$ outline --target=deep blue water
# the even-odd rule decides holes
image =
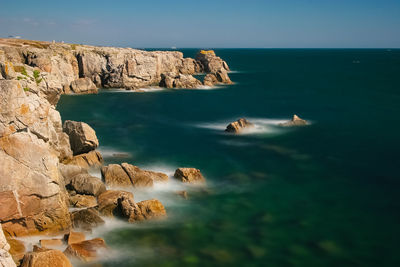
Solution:
[[[91,125],[96,131],[106,163],[126,161],[141,167],[172,172],[176,167],[189,166],[201,169],[207,180],[207,189],[188,188],[189,201],[176,196],[174,192],[183,188],[175,182],[150,192],[134,192],[137,200],[156,197],[164,202],[169,216],[167,221],[130,226],[120,224],[101,232],[110,246],[120,251],[119,255],[104,262],[106,266],[400,266],[400,256],[398,249],[400,215],[399,176],[400,90],[400,50],[258,49],[222,49],[215,52],[226,60],[233,71],[230,75],[235,84],[211,90],[167,90],[143,93],[138,93],[103,90],[98,95],[62,96],[58,107],[63,119],[84,121]],[[258,124],[258,130],[251,134],[235,136],[223,133],[225,125],[243,116]],[[294,113],[311,122],[309,126],[289,129],[276,126],[280,121],[290,119]],[[111,156],[115,151],[129,153],[129,157],[122,159]],[[195,57],[197,50],[183,50],[185,56]]]

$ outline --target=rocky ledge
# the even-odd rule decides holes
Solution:
[[[186,58],[179,52],[149,52],[126,48],[100,47],[10,39],[0,39],[0,262],[0,266],[51,266],[71,266],[68,257],[89,261],[95,258],[98,249],[107,249],[103,239],[88,240],[77,238],[94,227],[104,224],[103,216],[116,216],[132,223],[150,219],[160,219],[166,217],[166,210],[160,201],[153,199],[136,202],[132,193],[121,188],[131,189],[151,186],[155,183],[168,181],[168,175],[142,169],[129,163],[115,164],[104,166],[101,154],[96,150],[99,144],[95,131],[84,122],[67,121],[63,124],[56,106],[61,94],[96,93],[98,88],[116,87],[130,89],[156,85],[174,88],[197,88],[203,84],[191,75],[203,72],[207,73],[204,84],[231,83],[228,74],[229,66],[212,51],[201,51],[196,59]],[[174,178],[186,183],[203,183],[204,179],[199,170],[191,168],[180,168],[175,173]],[[25,246],[15,238],[31,235],[42,235],[57,236],[70,233],[65,239],[50,238],[42,240],[30,251],[26,251]],[[89,168],[96,168],[102,172],[102,179],[90,175]],[[51,249],[60,245],[69,245],[65,251]],[[68,239],[77,239],[82,243],[72,245]],[[73,230],[81,234],[71,234]],[[185,198],[188,193],[182,192]]]

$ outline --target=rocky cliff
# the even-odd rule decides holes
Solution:
[[[117,87],[131,90],[154,85],[173,88],[195,88],[204,84],[191,75],[202,72],[208,72],[207,86],[218,83],[231,83],[228,74],[229,68],[225,61],[216,56],[214,52],[202,51],[196,59],[186,58],[179,52],[144,51],[126,48],[99,47],[69,44],[10,39],[0,39],[0,222],[7,237],[37,234],[50,234],[68,231],[75,222],[71,221],[71,215],[68,209],[71,203],[71,196],[75,199],[96,202],[96,198],[101,192],[91,192],[96,188],[100,188],[104,191],[105,186],[88,174],[84,169],[91,166],[101,167],[102,162],[101,155],[95,149],[97,145],[94,131],[88,125],[77,122],[68,122],[63,127],[60,115],[55,108],[61,94],[95,93],[99,87],[106,88]],[[133,209],[137,214],[138,207]]]

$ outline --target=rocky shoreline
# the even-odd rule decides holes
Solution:
[[[135,203],[133,194],[120,188],[132,188],[151,187],[155,183],[168,181],[168,175],[141,169],[129,163],[113,164],[104,167],[101,153],[95,149],[99,146],[95,131],[84,122],[67,121],[63,124],[56,106],[61,94],[76,94],[97,93],[98,88],[122,88],[133,90],[153,86],[169,88],[196,88],[221,84],[232,84],[228,74],[229,66],[212,51],[200,51],[196,59],[184,58],[181,52],[144,51],[126,48],[103,47],[11,39],[0,39],[0,224],[2,228],[0,238],[0,266],[72,266],[67,258],[76,258],[85,262],[95,260],[98,252],[106,248],[104,240],[97,238],[85,241],[84,232],[104,223],[103,217],[118,217],[132,223],[150,219],[159,219],[166,216],[166,209],[156,198]],[[173,178],[185,183],[204,183],[204,179],[199,170],[191,168],[178,168]],[[44,239],[29,252],[17,238],[32,235],[48,235],[49,239]],[[93,176],[87,171],[91,168],[101,169],[102,179]],[[206,73],[204,81],[200,81],[192,75]],[[64,251],[50,249],[58,245],[68,245]],[[64,235],[63,240],[50,237]]]

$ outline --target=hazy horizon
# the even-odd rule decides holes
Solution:
[[[386,0],[381,1],[365,0],[334,1],[320,0],[299,0],[295,2],[287,0],[252,0],[245,3],[237,0],[203,1],[194,1],[172,0],[168,2],[157,0],[143,2],[131,1],[114,1],[111,5],[105,1],[79,1],[73,0],[61,3],[49,1],[30,2],[24,0],[16,2],[4,2],[0,11],[0,37],[19,36],[24,39],[78,43],[95,45],[146,48],[292,48],[400,48],[400,1]]]

